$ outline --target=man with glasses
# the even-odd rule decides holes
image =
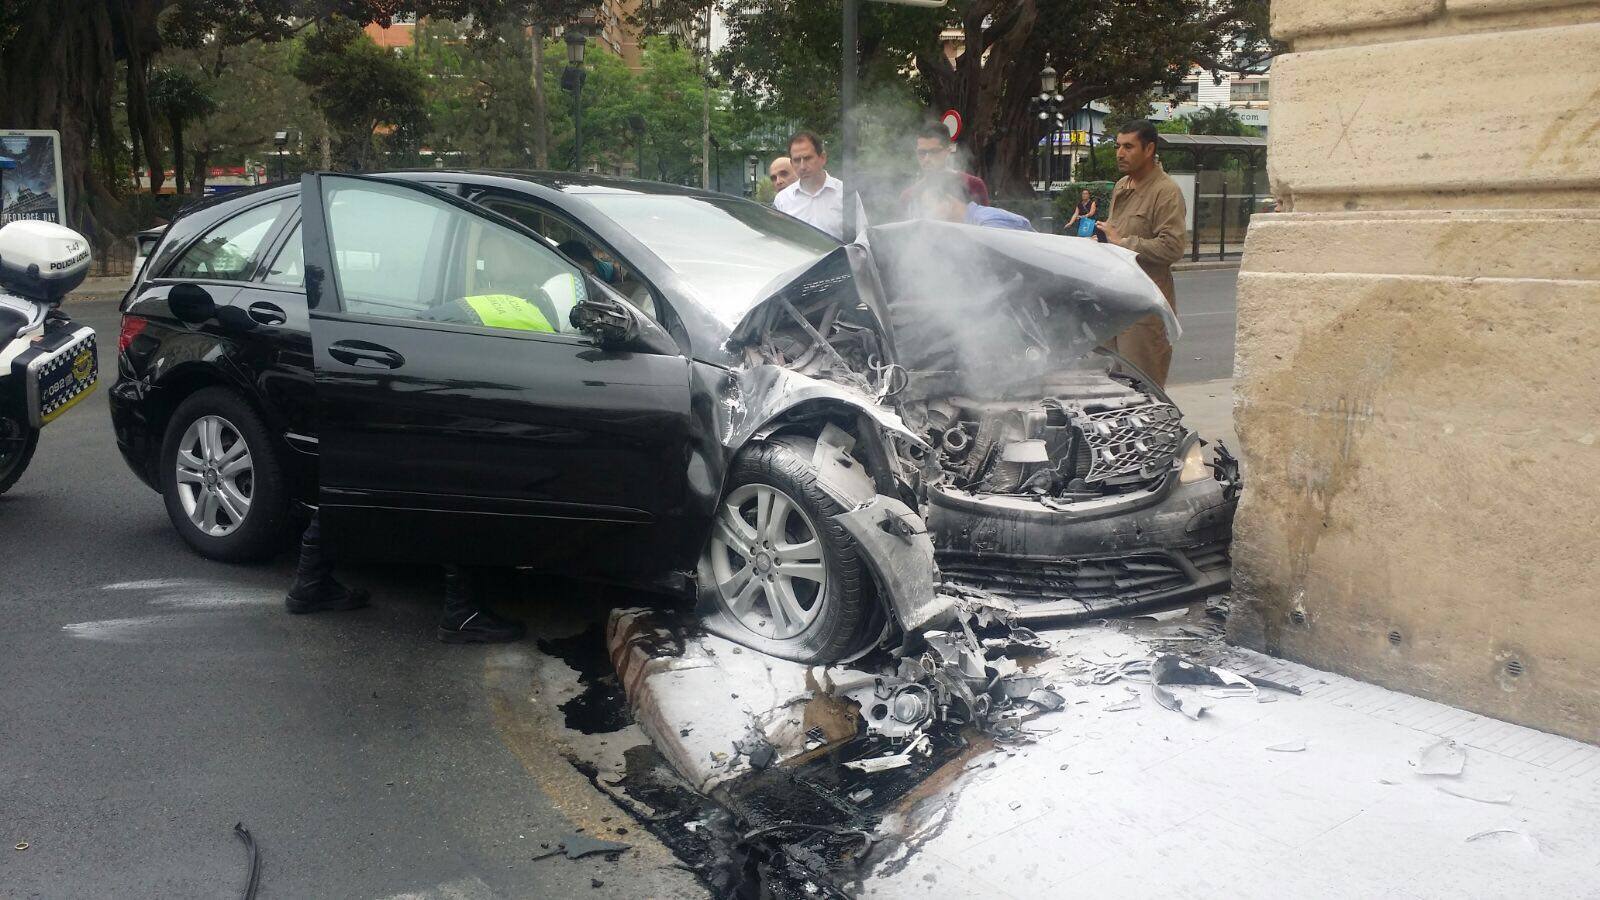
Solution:
[[[915,152],[920,174],[919,179],[905,190],[901,196],[902,206],[909,208],[928,179],[941,173],[951,172],[950,161],[954,147],[946,127],[939,123],[928,123],[917,131]],[[983,206],[990,206],[990,196],[985,182],[977,176],[963,172],[956,173],[964,183],[968,201]]]

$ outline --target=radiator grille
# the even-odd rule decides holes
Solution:
[[[1074,422],[1080,433],[1089,458],[1089,467],[1084,479],[1091,484],[1136,478],[1152,478],[1169,468],[1186,433],[1179,410],[1172,405],[1158,402],[1133,407],[1077,415]]]

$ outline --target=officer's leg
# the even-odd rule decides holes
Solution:
[[[526,633],[526,626],[518,621],[504,618],[479,607],[476,595],[475,572],[467,567],[448,564],[445,568],[445,594],[438,636],[441,641],[448,643],[496,643],[520,640]]]
[[[312,518],[302,537],[294,582],[286,596],[285,605],[289,612],[297,614],[355,609],[366,605],[370,597],[366,590],[345,588],[332,575],[333,564],[322,552],[319,513],[313,512]]]

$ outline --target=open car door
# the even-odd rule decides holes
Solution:
[[[691,565],[696,548],[679,548],[685,491],[690,419],[688,359],[681,355],[603,350],[569,323],[569,312],[593,288],[586,273],[529,231],[508,219],[423,185],[368,177],[316,174],[302,178],[302,229],[317,392],[320,506],[323,539],[335,555],[416,562],[535,566],[625,578],[646,577]]]

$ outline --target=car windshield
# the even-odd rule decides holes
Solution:
[[[737,323],[750,308],[765,298],[765,291],[777,276],[817,259],[840,245],[834,239],[796,220],[754,202],[733,198],[627,193],[585,193],[584,198],[624,228],[684,279],[707,310],[730,326]]]

